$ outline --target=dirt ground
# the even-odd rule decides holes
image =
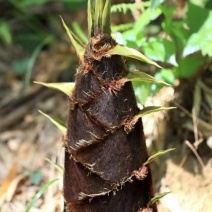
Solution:
[[[47,189],[31,210],[33,212],[51,212],[62,211],[63,206],[62,185],[62,175],[57,169],[54,164],[63,166],[63,158],[64,152],[62,138],[61,134],[52,123],[38,112],[39,109],[52,116],[65,120],[67,119],[68,102],[66,97],[62,94],[32,83],[28,89],[23,88],[23,83],[18,79],[16,75],[10,72],[5,72],[1,78],[0,83],[1,90],[0,93],[1,102],[0,107],[0,114],[1,118],[0,125],[0,207],[2,212],[21,212],[25,211],[26,206],[33,198],[38,191],[48,182],[55,179],[59,179]],[[184,90],[177,89],[170,88],[164,88],[154,97],[148,99],[146,105],[174,105],[178,108],[169,113],[159,113],[146,116],[143,120],[147,142],[149,148],[150,154],[157,151],[170,148],[177,148],[167,155],[162,157],[152,164],[152,169],[155,182],[155,191],[158,193],[170,191],[171,192],[158,203],[159,212],[210,212],[212,209],[212,151],[209,147],[210,143],[211,133],[210,128],[205,131],[200,129],[199,124],[194,124],[192,129],[188,123],[195,123],[191,113],[188,109],[184,108],[183,96]],[[67,52],[69,49],[61,42],[60,49],[41,52],[35,66],[32,77],[34,81],[46,81],[53,80],[59,76],[65,69],[69,69],[70,64],[67,59]]]

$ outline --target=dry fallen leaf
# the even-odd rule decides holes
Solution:
[[[0,196],[1,196],[6,193],[12,181],[16,178],[18,167],[17,168],[17,164],[18,163],[14,162],[11,167],[8,174],[4,180],[0,188]]]

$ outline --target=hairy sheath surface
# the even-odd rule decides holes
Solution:
[[[120,84],[120,80],[128,74],[128,70],[125,65],[123,58],[118,55],[108,57],[105,53],[116,45],[115,41],[109,36],[105,37],[100,35],[91,39],[80,62],[75,78],[76,84],[75,89],[70,99],[70,106],[66,147],[65,160],[64,189],[64,194],[66,202],[66,211],[77,212],[97,211],[137,212],[143,208],[146,208],[148,201],[152,198],[151,179],[151,174],[148,165],[143,177],[137,177],[142,174],[142,164],[148,159],[141,118],[137,121],[133,128],[127,128],[127,124],[139,113],[131,82]]]

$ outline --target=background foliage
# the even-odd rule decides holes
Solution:
[[[141,1],[140,5],[133,1],[111,0],[117,4],[112,7],[112,14],[114,19],[112,19],[112,29],[113,35],[118,43],[127,45],[140,51],[150,58],[160,64],[164,68],[160,69],[155,67],[141,63],[137,63],[133,60],[127,60],[127,64],[130,69],[136,69],[147,72],[155,77],[175,86],[179,82],[185,81],[188,82],[194,78],[198,78],[200,72],[211,65],[212,49],[212,0],[191,0],[185,1],[177,0],[175,4],[168,0],[157,0]],[[87,0],[7,0],[0,0],[1,5],[0,28],[0,95],[7,89],[7,97],[0,104],[0,108],[6,102],[12,105],[11,113],[15,111],[13,108],[19,106],[15,101],[20,98],[24,94],[20,88],[18,98],[14,100],[13,96],[13,92],[18,90],[15,84],[17,81],[26,88],[33,87],[34,73],[39,56],[46,52],[51,52],[52,48],[56,52],[65,45],[66,52],[69,62],[63,74],[58,74],[56,78],[43,69],[36,76],[42,75],[42,71],[51,76],[46,80],[53,81],[72,81],[74,76],[74,71],[77,66],[76,62],[76,56],[66,41],[67,36],[62,26],[59,15],[63,16],[66,22],[70,27],[85,43],[88,42],[85,29],[88,25],[82,15],[86,13]],[[145,104],[147,97],[157,94],[163,85],[145,83],[133,82],[137,99],[141,104]],[[198,111],[203,109],[199,106],[206,98],[207,104],[211,107],[211,91],[206,87],[203,89],[196,86],[195,91],[198,90],[198,94],[196,99]],[[211,136],[211,126],[209,122],[211,112],[210,108],[200,122],[200,127],[204,135]],[[32,184],[39,187],[44,178],[43,174],[40,170],[32,171],[29,176]],[[50,54],[46,63],[50,63],[56,58]],[[186,97],[194,95],[181,87],[183,93],[188,93]],[[120,22],[121,18],[125,16],[124,23]],[[9,68],[2,68],[5,62]],[[193,133],[194,127],[190,124],[189,126]],[[75,13],[80,13],[80,17],[75,17]],[[188,99],[189,104],[193,104],[193,102]],[[16,120],[19,129],[20,122]],[[207,133],[204,132],[203,127],[207,129]],[[6,82],[10,87],[5,86]],[[186,5],[181,5],[183,1]],[[204,89],[205,96],[202,95]],[[58,113],[54,106],[54,111]],[[180,131],[180,135],[185,135]]]
[[[125,13],[131,13],[133,17],[137,10],[140,14],[130,23],[121,24],[111,27],[117,42],[138,49],[150,58],[160,63],[163,67],[162,69],[153,71],[156,78],[164,80],[172,85],[176,79],[184,78],[188,78],[194,75],[199,68],[209,61],[212,54],[212,32],[211,28],[212,16],[212,6],[211,1],[204,0],[200,1],[191,0],[186,3],[185,9],[164,0],[152,0],[146,1],[141,4],[131,3],[125,4],[125,3],[114,5],[111,12],[116,14]],[[3,3],[4,11],[0,19],[0,38],[3,45],[12,45],[16,43],[20,44],[25,51],[28,52],[26,57],[13,61],[13,69],[20,75],[26,74],[26,80],[29,84],[31,72],[37,56],[43,48],[53,45],[55,39],[60,39],[60,35],[55,26],[58,26],[59,17],[53,15],[51,10],[38,12],[41,6],[46,7],[51,3],[55,3],[55,0],[42,0],[36,1],[20,0],[10,0]],[[145,94],[143,97],[139,95],[139,99],[143,104],[147,96],[156,92],[160,87],[153,85],[139,85],[135,83],[136,94],[141,93]],[[62,0],[60,4],[69,11],[77,10],[86,6],[86,0]],[[82,29],[77,22],[73,22],[72,27],[81,39],[86,42],[86,36]],[[184,11],[185,15],[182,15]]]
[[[156,78],[163,80],[173,85],[176,79],[187,78],[191,77],[206,63],[211,61],[210,57],[212,56],[212,25],[212,8],[211,1],[188,1],[186,4],[185,9],[179,8],[175,5],[171,5],[169,1],[157,0],[153,0],[151,1],[147,1],[138,6],[135,4],[121,4],[113,7],[111,12],[123,12],[130,11],[133,15],[137,9],[142,10],[140,15],[134,22],[112,27],[113,31],[116,35],[116,38],[119,43],[125,44],[131,47],[136,47],[151,59],[161,63],[162,69],[158,70],[154,74]],[[141,103],[145,103],[145,97],[158,91],[159,87],[155,85],[151,86],[134,84],[137,96],[138,96]],[[185,11],[185,15],[179,14]],[[137,95],[141,93],[146,95]]]

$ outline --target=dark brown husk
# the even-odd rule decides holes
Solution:
[[[143,208],[147,208],[147,204],[153,195],[151,172],[148,166],[143,168],[142,164],[146,161],[148,157],[141,118],[139,119],[131,131],[126,131],[125,124],[132,119],[139,112],[131,83],[127,82],[122,86],[118,85],[118,81],[127,75],[128,71],[125,65],[122,57],[117,55],[109,57],[104,54],[116,45],[115,41],[110,37],[100,35],[91,39],[88,46],[77,70],[75,91],[70,98],[70,106],[67,139],[67,146],[65,156],[64,193],[66,204],[66,211],[77,212],[112,212],[137,212]],[[155,204],[152,211],[157,212]],[[145,173],[141,172],[145,169]]]

